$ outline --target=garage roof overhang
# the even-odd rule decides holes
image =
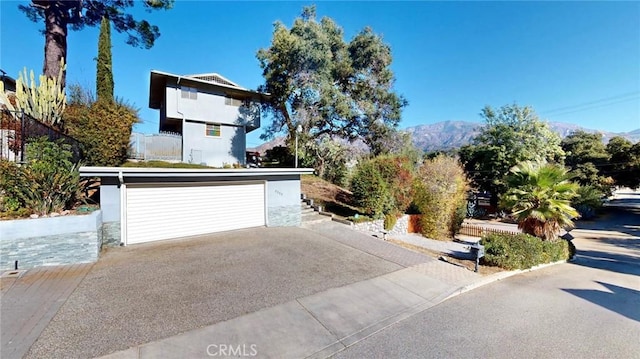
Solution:
[[[156,168],[118,167],[92,167],[82,166],[79,171],[81,176],[86,177],[99,177],[103,178],[108,177],[118,178],[122,181],[125,177],[134,178],[147,179],[155,181],[167,180],[171,181],[184,180],[193,180],[197,181],[208,180],[225,179],[236,178],[246,180],[258,180],[262,178],[283,176],[287,177],[294,176],[299,176],[305,174],[313,174],[315,170],[308,168],[270,168],[248,169],[190,169]]]

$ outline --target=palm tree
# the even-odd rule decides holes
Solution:
[[[514,166],[507,177],[508,190],[502,200],[502,206],[510,208],[518,223],[518,227],[525,233],[547,240],[555,240],[563,227],[573,227],[572,219],[579,216],[578,212],[571,206],[571,199],[575,197],[578,185],[571,182],[567,170],[561,166],[544,162],[536,162],[526,161]]]

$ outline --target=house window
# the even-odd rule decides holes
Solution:
[[[180,91],[181,89],[181,97],[187,99],[197,99],[197,89],[192,87],[181,86]]]
[[[228,97],[225,97],[225,105],[239,107],[243,105],[243,100],[230,97],[226,96]]]
[[[221,129],[220,124],[206,124],[206,136],[213,137],[220,137],[221,135]]]

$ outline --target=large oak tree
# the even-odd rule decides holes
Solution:
[[[150,49],[160,34],[158,27],[145,20],[136,20],[127,10],[135,5],[135,0],[67,0],[63,1],[41,0],[32,0],[29,6],[19,5],[19,9],[25,13],[29,19],[35,22],[44,21],[45,27],[44,32],[45,40],[43,73],[48,77],[55,78],[60,71],[61,58],[67,64],[67,37],[69,25],[74,30],[80,30],[87,26],[96,26],[101,23],[102,17],[108,17],[117,32],[125,32],[128,36],[126,43],[131,45]],[[148,10],[168,9],[172,7],[174,0],[145,0],[139,2]],[[64,73],[62,79],[62,87],[66,82]]]
[[[304,8],[301,16],[288,28],[280,22],[275,23],[271,44],[268,48],[260,49],[257,54],[265,81],[259,90],[271,94],[271,101],[264,106],[274,119],[270,126],[266,127],[262,139],[268,139],[279,133],[286,132],[292,140],[299,125],[302,130],[298,135],[305,144],[312,144],[315,140],[328,135],[352,140],[360,138],[370,147],[387,134],[389,128],[395,128],[400,120],[402,108],[407,105],[406,100],[394,91],[394,75],[390,68],[392,58],[390,46],[369,28],[364,28],[349,42],[345,42],[343,31],[332,19],[325,17],[318,22],[315,18],[315,6]]]

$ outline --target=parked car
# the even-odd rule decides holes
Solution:
[[[259,152],[247,151],[246,152],[246,167],[249,168],[257,168],[262,167],[262,160]]]

